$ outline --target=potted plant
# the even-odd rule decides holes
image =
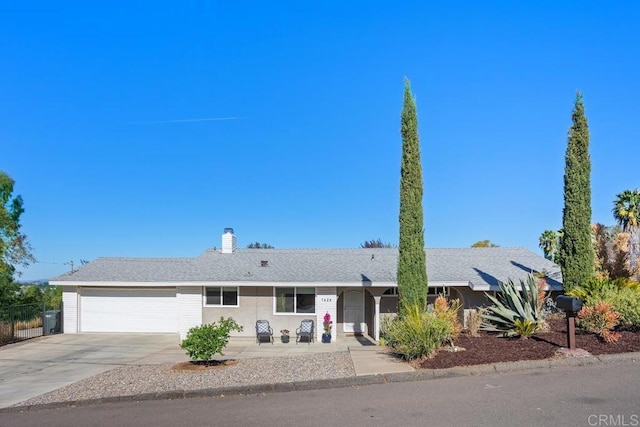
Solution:
[[[322,335],[322,342],[325,343],[330,343],[331,341],[331,334],[332,324],[331,315],[327,312],[324,317],[323,321],[323,325],[324,331]]]
[[[280,331],[281,333],[281,339],[282,343],[288,343],[290,339],[290,332],[288,329],[284,329]]]

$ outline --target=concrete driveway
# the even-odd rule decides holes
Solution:
[[[130,364],[158,364],[189,360],[184,351],[179,346],[179,336],[175,334],[105,334],[84,334],[59,334],[14,345],[0,347],[0,408],[8,407],[28,399],[51,391],[120,366]]]

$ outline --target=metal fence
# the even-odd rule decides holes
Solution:
[[[0,307],[0,345],[42,336],[62,333],[62,302],[59,307],[52,309],[40,304],[31,304]]]

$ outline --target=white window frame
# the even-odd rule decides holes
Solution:
[[[317,288],[312,286],[278,286],[273,288],[273,315],[284,315],[307,316],[316,314],[317,292]],[[277,311],[277,298],[276,289],[282,289],[285,288],[294,288],[294,312],[281,312]],[[313,289],[314,301],[314,312],[297,312],[297,292],[298,288],[306,288]]]
[[[240,287],[236,286],[205,286],[203,289],[203,307],[213,307],[230,308],[239,307],[240,299]],[[207,289],[213,289],[218,287],[220,290],[220,304],[207,304]],[[224,305],[223,290],[225,289],[236,289],[236,305]]]

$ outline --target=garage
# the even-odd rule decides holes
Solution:
[[[98,288],[84,287],[79,290],[80,298],[80,332],[154,332],[173,333],[177,332],[177,309],[176,288]]]

